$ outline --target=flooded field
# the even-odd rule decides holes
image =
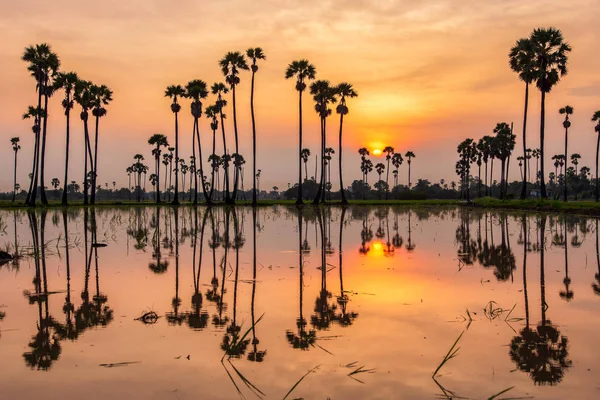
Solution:
[[[0,211],[0,249],[18,257],[0,263],[0,398],[77,399],[255,399],[372,399],[487,398],[594,399],[600,397],[600,354],[595,345],[600,327],[600,260],[598,254],[598,220],[578,217],[478,211],[455,208],[363,207],[314,209],[277,206],[259,209],[170,207],[77,209],[30,213],[23,210]]]

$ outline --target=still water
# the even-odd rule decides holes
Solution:
[[[505,391],[496,398],[593,399],[600,397],[598,334],[600,330],[600,263],[598,255],[598,220],[579,217],[478,211],[454,208],[359,207],[322,209],[277,206],[255,210],[248,208],[130,208],[36,212],[0,211],[0,248],[20,257],[0,267],[0,398],[73,399],[233,399],[238,398],[299,399],[373,399],[488,398]]]

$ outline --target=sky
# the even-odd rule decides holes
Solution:
[[[9,140],[16,135],[22,139],[17,182],[25,187],[32,160],[33,135],[30,122],[20,119],[27,106],[36,102],[35,83],[20,58],[26,46],[47,41],[60,58],[62,71],[76,71],[81,78],[111,87],[114,99],[100,125],[98,183],[117,181],[117,186],[127,185],[126,167],[132,164],[135,153],[143,153],[148,165],[152,165],[148,138],[154,133],[163,133],[174,143],[174,120],[164,91],[166,86],[203,78],[208,84],[223,80],[217,61],[228,51],[243,51],[250,47],[262,47],[267,57],[257,73],[255,102],[258,140],[257,168],[261,168],[261,188],[284,187],[297,181],[298,101],[293,81],[283,78],[288,63],[304,57],[317,67],[317,79],[352,83],[360,96],[348,101],[349,113],[344,120],[344,175],[346,185],[361,177],[358,148],[365,146],[371,150],[389,145],[399,152],[413,151],[412,178],[426,178],[433,182],[458,180],[454,171],[457,144],[468,136],[475,139],[491,133],[497,122],[513,122],[518,144],[515,154],[520,156],[524,86],[508,66],[507,52],[518,38],[528,36],[535,27],[558,27],[573,49],[569,61],[569,72],[547,97],[546,169],[551,168],[550,156],[563,151],[564,133],[558,109],[568,104],[574,107],[569,151],[582,154],[581,165],[594,166],[596,137],[590,117],[600,106],[600,55],[598,51],[600,2],[592,0],[555,1],[543,0],[460,0],[403,1],[387,0],[304,0],[217,1],[103,0],[101,8],[95,2],[67,0],[32,1],[0,3],[0,37],[4,38],[0,51],[0,171],[0,191],[12,190],[12,153]],[[47,180],[64,175],[65,123],[59,95],[50,100],[48,127]],[[241,154],[251,161],[250,72],[243,72],[238,90],[238,117]],[[72,124],[70,180],[83,181],[83,133],[76,112]],[[305,145],[315,154],[319,145],[319,122],[309,95],[304,100]],[[190,159],[192,119],[185,99],[180,117],[180,156]],[[530,98],[530,121],[528,125],[528,147],[539,146],[539,92],[532,90]],[[337,150],[338,115],[328,118],[328,144]],[[202,118],[200,127],[204,149],[211,148],[212,136],[207,119]],[[233,144],[232,110],[230,98],[226,131],[229,143]],[[407,184],[406,163],[400,169],[400,183]],[[515,162],[511,167],[511,177],[518,180],[519,170]],[[251,163],[247,163],[246,180],[251,183]],[[337,158],[333,161],[332,175],[337,177]],[[308,173],[314,176],[314,159]],[[205,104],[215,102],[210,96]]]

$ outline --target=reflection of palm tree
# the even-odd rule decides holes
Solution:
[[[226,208],[225,213],[225,218],[224,235],[222,241],[224,250],[224,254],[221,263],[222,277],[221,284],[221,288],[220,295],[217,296],[217,302],[218,314],[214,314],[212,322],[214,326],[220,327],[225,327],[230,319],[222,314],[226,309],[227,304],[224,303],[225,285],[225,278],[227,266],[227,259],[230,242],[229,237],[229,222],[230,210]]]
[[[358,315],[358,313],[352,312],[347,312],[346,308],[349,298],[344,290],[343,279],[343,252],[342,248],[343,242],[343,231],[346,209],[344,206],[342,209],[342,214],[340,219],[339,240],[339,267],[340,289],[340,294],[337,298],[337,302],[340,307],[341,313],[334,318],[343,327],[351,325],[353,321]],[[388,239],[389,237],[389,223],[388,225]]]
[[[561,335],[560,331],[546,318],[546,311],[548,307],[545,301],[544,245],[544,240],[546,221],[546,216],[542,216],[540,223],[540,237],[542,244],[540,248],[540,263],[541,311],[542,319],[535,330],[529,328],[529,317],[527,297],[525,298],[526,314],[526,325],[519,336],[512,337],[510,355],[512,360],[516,363],[519,370],[527,372],[536,385],[553,385],[559,383],[564,376],[565,370],[571,366],[572,362],[568,358],[568,339]],[[524,267],[524,292],[526,296],[526,276]]]
[[[168,261],[164,260],[161,260],[161,248],[160,225],[160,207],[155,207],[155,214],[151,222],[151,226],[155,228],[152,240],[153,252],[152,257],[156,260],[149,263],[149,269],[157,274],[161,274],[167,271],[168,265]]]
[[[415,245],[412,241],[412,237],[411,216],[411,210],[409,210],[408,213],[408,239],[407,244],[405,247],[407,251],[412,252],[416,247],[416,243]],[[409,171],[410,169],[410,160],[409,162]],[[410,189],[410,185],[409,183],[409,187]]]
[[[306,327],[307,323],[303,316],[303,268],[304,266],[302,244],[302,223],[303,221],[302,208],[298,208],[298,230],[299,234],[298,238],[299,240],[298,244],[299,262],[299,316],[296,323],[298,331],[297,335],[290,330],[286,330],[286,337],[291,346],[296,349],[307,350],[312,346],[313,346],[316,339],[316,332],[313,328],[307,332]]]
[[[559,292],[559,296],[563,299],[569,301],[573,299],[574,293],[569,287],[571,280],[569,276],[568,267],[568,234],[566,224],[566,219],[563,224],[564,230],[564,246],[565,268],[565,278],[562,280],[565,286],[565,290]]]
[[[49,315],[47,278],[45,256],[45,227],[46,211],[42,211],[39,234],[38,235],[37,218],[33,212],[28,213],[32,235],[33,250],[36,269],[36,276],[34,280],[36,295],[28,294],[30,304],[37,303],[38,307],[38,318],[37,333],[34,335],[29,343],[30,351],[23,353],[23,357],[27,365],[32,369],[47,370],[51,368],[53,362],[59,359],[61,351],[60,338],[53,329],[55,325],[53,318]]]
[[[179,297],[179,222],[178,207],[174,207],[175,233],[175,296],[172,300],[172,306],[174,311],[167,313],[166,317],[169,324],[176,324],[180,326],[183,321],[184,316],[179,314],[179,307],[181,304],[181,300]]]
[[[592,284],[593,291],[598,295],[600,295],[600,248],[599,233],[598,229],[599,227],[598,220],[596,220],[596,255],[598,271],[595,275],[596,282]]]
[[[67,285],[65,301],[63,309],[66,318],[64,326],[57,324],[57,332],[61,338],[66,338],[70,340],[75,340],[79,335],[73,321],[74,304],[71,301],[70,259],[69,239],[68,232],[67,213],[64,208],[62,213],[63,217],[64,234],[65,248],[65,257],[66,271]]]
[[[334,304],[329,304],[329,299],[331,299],[332,295],[327,289],[327,279],[326,245],[327,239],[324,227],[323,216],[320,209],[317,207],[317,216],[321,238],[321,287],[319,295],[316,300],[314,309],[315,313],[311,317],[311,325],[320,330],[324,329],[328,329],[332,321],[335,317],[335,312],[338,307]]]
[[[256,239],[257,221],[257,208],[252,208],[253,226],[253,274],[252,287],[251,308],[252,330],[252,340],[251,342],[253,347],[252,351],[248,355],[248,361],[262,362],[266,354],[266,350],[258,350],[259,339],[256,336],[256,329],[255,308],[255,301],[257,278],[257,262],[256,258],[257,254],[257,243]]]
[[[202,294],[200,290],[200,276],[202,264],[203,245],[205,228],[208,212],[204,212],[200,234],[200,244],[199,253],[198,270],[196,274],[196,255],[198,226],[198,209],[194,207],[193,258],[194,292],[191,301],[193,309],[193,312],[188,313],[187,318],[188,326],[193,329],[202,329],[206,327],[208,322],[208,313],[205,311],[201,311],[202,301]]]
[[[373,233],[369,226],[367,224],[368,213],[364,213],[366,214],[363,217],[363,223],[361,233],[361,246],[359,249],[359,253],[364,255],[368,254],[370,250],[370,246],[367,246],[367,243],[371,241],[373,237]]]

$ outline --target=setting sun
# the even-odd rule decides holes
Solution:
[[[382,154],[382,150],[380,149],[374,149],[372,152],[373,155],[378,156]]]

